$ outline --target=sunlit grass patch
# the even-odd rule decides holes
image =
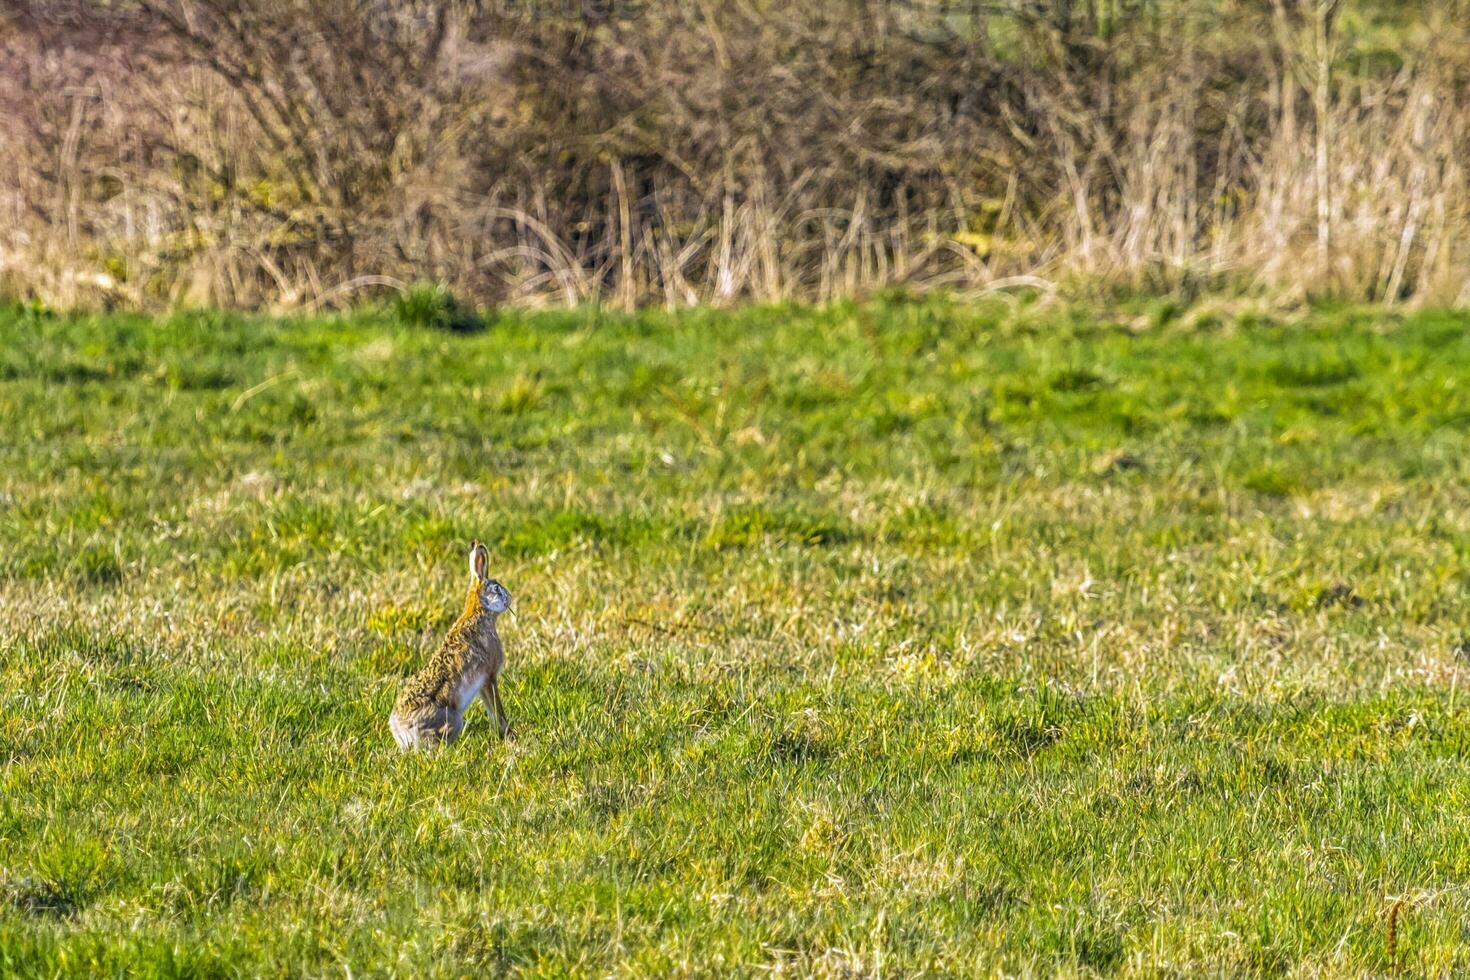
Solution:
[[[1323,310],[1265,317],[1220,304],[1139,303],[1118,309],[885,297],[868,304],[627,315],[588,310],[506,314],[479,334],[427,328],[406,311],[281,320],[200,313],[163,318],[5,314],[0,325],[0,680],[0,974],[757,973],[869,975],[1451,974],[1469,969],[1460,926],[1470,909],[1466,697],[1470,322],[1462,313]],[[500,626],[510,654],[503,689],[519,738],[502,744],[477,708],[453,753],[400,756],[383,725],[395,691],[458,611],[469,538],[486,541],[516,605]],[[1394,957],[1385,950],[1385,914],[1401,898]]]

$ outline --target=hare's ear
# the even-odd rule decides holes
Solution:
[[[477,540],[472,543],[470,551],[470,569],[473,576],[481,580],[488,578],[488,564],[489,558],[488,549]]]

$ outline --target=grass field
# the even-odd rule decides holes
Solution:
[[[0,974],[293,975],[629,974],[1420,975],[1470,971],[1470,601],[1470,314],[1332,309],[1275,318],[1141,305],[1100,312],[1054,306],[887,300],[860,306],[617,316],[586,311],[507,315],[473,337],[408,327],[383,314],[279,321],[214,314],[64,318],[0,312]],[[518,607],[500,623],[510,661],[502,685],[519,738],[502,745],[478,706],[452,751],[401,756],[384,725],[395,691],[458,611],[472,537],[486,539]]]

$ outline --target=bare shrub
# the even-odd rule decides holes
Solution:
[[[659,304],[831,298],[899,284],[996,289],[1010,282],[1099,282],[1168,290],[1213,286],[1398,299],[1459,299],[1468,279],[1464,28],[1448,15],[1379,58],[1364,56],[1331,0],[1278,0],[1272,5],[1182,0],[1131,5],[1032,3],[1003,6],[839,0],[789,5],[656,1],[580,4],[404,0],[77,0],[67,7],[38,1],[0,15],[0,108],[19,123],[0,149],[0,287],[59,303],[294,305],[346,302],[358,291],[429,279],[482,302]]]

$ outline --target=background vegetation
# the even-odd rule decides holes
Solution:
[[[843,297],[898,283],[983,288],[1124,285],[1189,295],[1203,288],[1387,300],[1463,301],[1470,269],[1467,11],[1464,3],[1312,0],[1004,0],[1000,3],[878,0],[803,3],[613,0],[597,3],[386,0],[33,0],[0,7],[0,183],[0,291],[69,304],[313,306],[428,278],[479,304],[607,302],[621,307]]]
[[[381,314],[283,321],[216,314],[58,318],[15,309],[0,316],[0,974],[355,975],[778,973],[801,975],[1452,975],[1466,972],[1470,794],[1464,685],[1470,544],[1470,334],[1464,313],[1323,309],[1286,321],[1227,306],[970,304],[936,300],[672,313],[515,312],[470,336]],[[506,695],[520,738],[503,746],[477,709],[454,752],[400,756],[384,727],[395,689],[455,614],[470,537],[486,539],[519,605],[506,621]]]
[[[1470,778],[1459,675],[1470,658],[1470,462],[1470,293],[1470,16],[1463,0],[1100,0],[522,3],[504,0],[29,0],[0,9],[0,296],[0,479],[0,975],[357,975],[785,973],[795,975],[1453,975],[1469,972]],[[501,744],[477,712],[454,752],[401,756],[384,729],[393,693],[454,615],[474,537],[487,541],[519,607],[504,624],[515,743]]]

